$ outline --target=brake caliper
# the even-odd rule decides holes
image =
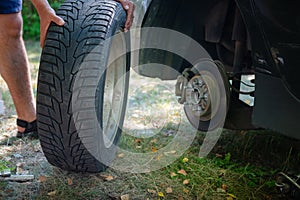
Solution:
[[[189,90],[193,88],[189,87],[188,88],[188,84],[191,78],[195,75],[191,70],[192,69],[188,68],[183,71],[182,75],[180,75],[177,77],[177,81],[175,87],[175,93],[178,98],[178,102],[181,104],[183,104],[187,103],[186,96],[186,90],[189,89]]]
[[[176,96],[178,96],[178,102],[185,105],[185,106],[189,106],[190,111],[192,112],[194,116],[203,120],[208,120],[211,115],[211,102],[209,96],[211,95],[209,89],[210,84],[211,89],[215,89],[214,86],[214,82],[211,77],[204,74],[196,74],[190,69],[186,69],[182,75],[178,77],[176,85]]]

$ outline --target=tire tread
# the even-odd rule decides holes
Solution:
[[[95,46],[100,45],[105,38],[117,8],[118,4],[112,1],[104,1],[90,0],[86,1],[80,0],[67,0],[60,8],[57,12],[66,22],[63,28],[52,23],[48,30],[47,36],[42,54],[38,80],[37,108],[38,128],[39,135],[42,148],[47,159],[52,165],[68,170],[79,172],[96,172],[104,170],[105,167],[98,163],[94,157],[90,154],[83,144],[77,133],[73,120],[71,101],[73,93],[71,89],[78,70],[79,63],[82,63],[87,53],[91,51]],[[91,78],[95,75],[91,72],[88,72],[83,76]],[[78,94],[85,92],[90,88],[86,85]],[[89,110],[88,104],[81,109]],[[83,120],[89,120],[88,116]]]

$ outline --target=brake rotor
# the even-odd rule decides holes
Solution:
[[[201,72],[201,75],[196,75],[190,80],[188,84],[188,88],[186,91],[186,105],[190,107],[190,111],[191,109],[193,115],[203,121],[207,121],[211,119],[216,113],[216,109],[213,109],[218,107],[220,103],[219,101],[220,97],[220,92],[213,77],[211,73],[207,72]],[[212,99],[215,99],[216,101],[212,101]]]
[[[196,128],[201,131],[211,131],[219,127],[223,126],[226,116],[228,108],[229,103],[230,93],[228,81],[225,73],[220,63],[216,63],[209,60],[205,60],[195,65],[191,70],[194,74],[189,80],[186,86],[185,93],[184,91],[185,97],[184,109],[187,117],[191,124]]]

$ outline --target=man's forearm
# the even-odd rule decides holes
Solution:
[[[49,4],[47,0],[31,0],[32,3],[36,9],[39,14],[40,14],[50,9],[52,9]]]

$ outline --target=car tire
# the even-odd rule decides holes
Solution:
[[[114,1],[96,0],[79,1],[75,0],[67,0],[60,7],[56,13],[65,20],[65,26],[59,26],[52,23],[49,27],[41,57],[38,79],[37,96],[37,110],[38,132],[42,149],[49,163],[64,170],[79,172],[89,172],[93,173],[103,171],[109,166],[115,157],[117,149],[117,143],[121,133],[125,112],[127,99],[129,76],[130,57],[126,51],[129,46],[128,35],[122,32],[126,17],[126,13],[120,4]],[[123,52],[126,54],[119,56],[114,54]],[[118,33],[117,39],[111,39]]]

